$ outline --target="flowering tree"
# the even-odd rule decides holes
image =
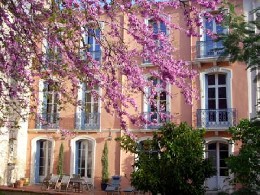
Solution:
[[[0,4],[0,98],[1,126],[9,126],[20,118],[26,118],[28,105],[36,105],[41,103],[37,96],[39,89],[35,86],[40,77],[53,86],[53,90],[60,92],[59,109],[68,102],[77,105],[81,103],[76,101],[75,95],[81,82],[85,82],[91,90],[91,94],[102,100],[102,104],[107,112],[118,115],[123,129],[126,129],[126,121],[127,117],[133,124],[142,124],[146,119],[138,111],[135,101],[130,95],[134,93],[142,93],[147,96],[147,100],[152,104],[156,89],[168,85],[175,85],[180,88],[187,102],[192,102],[193,89],[187,84],[196,74],[184,60],[174,58],[175,47],[171,38],[165,32],[156,30],[156,23],[162,22],[170,33],[175,30],[181,31],[184,36],[199,36],[195,30],[201,26],[201,18],[206,14],[208,19],[214,17],[221,21],[221,15],[213,15],[201,12],[204,8],[215,10],[222,0],[188,0],[184,1],[178,0],[161,1],[149,0],[114,0],[110,1],[102,0],[15,0],[2,0]],[[181,26],[167,15],[166,8],[170,8],[171,11],[179,9],[183,11],[183,16],[186,21],[186,26]],[[148,59],[155,68],[144,70],[158,80],[162,82],[153,85],[151,80],[146,80],[143,69],[140,65],[143,59]],[[127,111],[130,107],[134,107],[137,113],[131,114]],[[97,86],[103,90],[101,95],[93,89]],[[92,37],[93,43],[86,42],[85,37]],[[152,89],[149,95],[144,93],[146,87]],[[36,106],[31,106],[29,111],[36,113]],[[18,118],[7,118],[15,112]],[[134,43],[137,47],[130,47],[130,42]],[[123,32],[127,35],[129,39],[123,38]],[[147,18],[151,19],[149,23],[144,22]],[[92,49],[94,42],[97,50]],[[122,22],[122,18],[126,19],[126,23]],[[166,94],[171,95],[168,90]],[[157,108],[159,113],[161,108]]]

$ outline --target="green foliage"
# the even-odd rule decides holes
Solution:
[[[63,175],[63,171],[64,157],[64,147],[62,142],[59,149],[59,155],[58,159],[57,172],[59,175]]]
[[[259,29],[260,25],[259,26],[259,21],[252,21],[248,22],[244,19],[246,18],[235,10],[235,6],[231,3],[226,3],[229,8],[229,13],[225,15],[225,19],[223,23],[224,27],[228,28],[229,32],[220,36],[218,40],[222,40],[223,44],[225,48],[224,57],[229,56],[231,62],[239,61],[244,62],[250,67],[259,66],[260,62],[260,54],[259,56],[260,48],[260,34],[255,33],[255,29]],[[255,13],[259,8],[257,8],[251,12],[251,14]]]
[[[109,180],[108,163],[108,149],[107,142],[105,142],[104,146],[101,160],[102,166],[102,183],[107,183]]]
[[[232,139],[235,143],[235,141],[241,141],[242,145],[239,154],[236,156],[230,156],[227,160],[227,164],[231,172],[234,173],[234,183],[241,183],[245,188],[255,190],[260,190],[260,176],[259,178],[260,172],[260,125],[255,122],[251,122],[245,118],[245,120],[241,120],[239,124],[235,127],[230,128],[230,132],[232,135]]]
[[[150,191],[154,194],[158,193],[165,194],[203,194],[204,192],[203,184],[206,177],[209,177],[214,174],[214,171],[209,160],[205,160],[203,154],[204,142],[203,140],[204,130],[194,130],[184,122],[178,126],[171,123],[167,123],[156,132],[151,140],[146,141],[141,145],[137,143],[133,144],[130,137],[125,135],[122,139],[119,139],[121,144],[125,150],[132,151],[138,155],[134,164],[135,168],[131,175],[131,182],[133,186],[139,190],[146,191]],[[127,143],[130,143],[128,148]]]

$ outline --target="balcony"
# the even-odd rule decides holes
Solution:
[[[196,57],[197,59],[212,58],[218,58],[222,53],[223,55],[224,49],[221,41],[217,42],[210,40],[212,41],[197,41],[196,46]]]
[[[76,129],[81,130],[89,130],[100,129],[100,113],[93,113],[79,112],[81,113],[76,113],[75,119],[76,119],[75,123],[76,125]]]
[[[46,113],[38,113],[36,117],[36,127],[34,128],[39,129],[58,129],[59,127],[59,113],[48,113],[44,112]]]
[[[86,60],[87,58],[87,52],[89,52],[89,53],[95,61],[99,61],[100,63],[101,59],[101,50],[90,51],[82,50],[81,49],[80,54],[81,60]]]
[[[169,122],[170,120],[170,112],[160,112],[162,113],[154,112],[144,112],[143,114],[144,118],[148,121],[147,122],[144,126],[144,129],[157,129],[161,127],[165,122]]]
[[[220,109],[216,110],[208,109],[198,109],[197,112],[197,127],[201,128],[212,129],[226,129],[235,125],[236,123],[236,109],[232,108],[228,108],[230,109]]]

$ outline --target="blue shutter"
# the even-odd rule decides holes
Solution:
[[[158,23],[155,21],[153,21],[153,32],[154,34],[158,34]]]
[[[36,142],[36,146],[35,161],[35,183],[39,183],[40,181],[39,171],[39,167],[40,161],[39,163],[40,159],[40,140],[39,140],[37,141]]]
[[[166,35],[167,34],[167,30],[166,26],[164,22],[160,22],[160,32],[164,33]]]
[[[205,29],[208,30],[212,31],[213,33],[213,20],[208,21],[206,18],[205,25]],[[205,36],[205,40],[207,41],[211,41],[212,40],[211,36],[209,36],[206,32]]]
[[[214,54],[214,50],[213,52],[214,47],[214,43],[211,37],[212,36],[209,36],[206,32],[205,34],[205,40],[206,42],[204,44],[204,56],[206,57],[213,56]],[[205,26],[206,30],[211,30],[209,31],[213,32],[213,20],[209,21],[206,20],[205,22]]]
[[[86,99],[85,94],[86,96],[86,85],[84,82],[82,85],[82,104],[81,119],[81,130],[85,130],[86,128],[86,114],[85,110],[86,102],[85,104]]]
[[[89,29],[88,32],[88,43],[90,46],[89,51],[94,51],[93,42],[94,44],[94,30],[93,29]]]
[[[97,61],[100,61],[101,57],[101,51],[99,42],[101,34],[100,31],[100,29],[96,29],[95,31],[95,35],[97,40],[95,40],[95,58],[93,58]]]
[[[216,33],[219,34],[219,35],[224,33],[224,28],[219,24],[217,24],[216,27]],[[219,41],[216,43],[217,47],[218,48],[222,48],[223,46],[222,41]]]
[[[79,145],[80,141],[77,141],[75,144],[76,148],[75,146],[75,174],[79,174],[78,169],[79,163],[78,165],[79,157]]]

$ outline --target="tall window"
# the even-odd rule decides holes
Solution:
[[[84,34],[83,37],[83,47],[80,52],[83,59],[86,59],[86,52],[89,52],[93,59],[97,61],[100,61],[101,59],[101,51],[100,42],[101,32],[99,28],[95,29],[86,29]]]
[[[206,155],[209,160],[211,160],[212,164],[216,171],[215,175],[207,179],[205,183],[208,189],[210,190],[223,189],[227,184],[228,186],[228,178],[229,174],[227,165],[225,161],[228,157],[229,155],[229,146],[227,143],[219,142],[211,142],[206,145]]]
[[[160,85],[160,80],[156,78],[152,77],[149,79],[151,80],[154,87],[153,86],[153,90],[155,87],[155,91],[152,91],[152,88],[149,88],[148,91],[148,98],[146,114],[147,120],[153,123],[158,125],[166,121],[167,107],[168,109],[167,95],[166,91]],[[153,125],[149,127],[150,128],[152,128]],[[156,128],[156,125],[153,127]]]
[[[82,176],[83,177],[91,178],[94,176],[92,175],[93,169],[93,144],[91,141],[87,140],[83,139],[85,140],[79,140],[76,142],[75,161],[75,174],[78,174]]]
[[[56,45],[51,44],[48,38],[44,38],[42,44],[43,60],[43,64],[42,69],[55,69],[56,66],[61,63],[62,57],[60,48]]]
[[[52,142],[47,140],[41,139],[36,142],[36,146],[35,165],[35,183],[37,183],[42,182],[45,177],[51,172],[50,168],[51,166],[51,162],[52,146]]]
[[[164,23],[161,21],[157,21],[153,19],[149,19],[148,21],[148,25],[150,28],[151,26],[153,30],[153,34],[156,35],[159,33],[164,33],[162,34],[167,35],[167,29],[165,23]],[[148,57],[144,59],[144,63],[149,63],[151,62],[149,56]],[[155,37],[155,42],[157,42],[158,46],[160,46],[160,42],[158,42],[158,41]],[[144,46],[144,49],[146,49],[146,46]]]
[[[207,107],[209,111],[208,114],[208,118],[209,122],[222,121],[226,121],[228,120],[227,105],[227,91],[226,74],[208,74],[207,76],[206,74],[207,94]]]
[[[82,130],[93,129],[99,129],[100,125],[100,121],[99,104],[99,89],[97,86],[93,88],[89,87],[85,82],[82,86],[81,90],[83,90],[79,92],[79,99],[82,103],[82,105],[78,108],[77,119],[76,124],[77,122],[77,128]]]
[[[213,40],[215,39],[214,35],[218,34],[222,34],[225,33],[225,29],[213,19],[209,19],[205,18],[204,21],[204,28],[202,38],[202,40],[197,42],[197,57],[199,58],[210,57],[214,57],[218,56],[223,53],[223,46],[222,41],[215,42],[217,41]]]
[[[38,114],[37,123],[37,128],[58,128],[59,124],[59,113],[58,109],[59,99],[59,94],[57,91],[57,83],[52,83],[44,82],[42,91],[40,94],[40,95],[42,99],[41,113]]]

